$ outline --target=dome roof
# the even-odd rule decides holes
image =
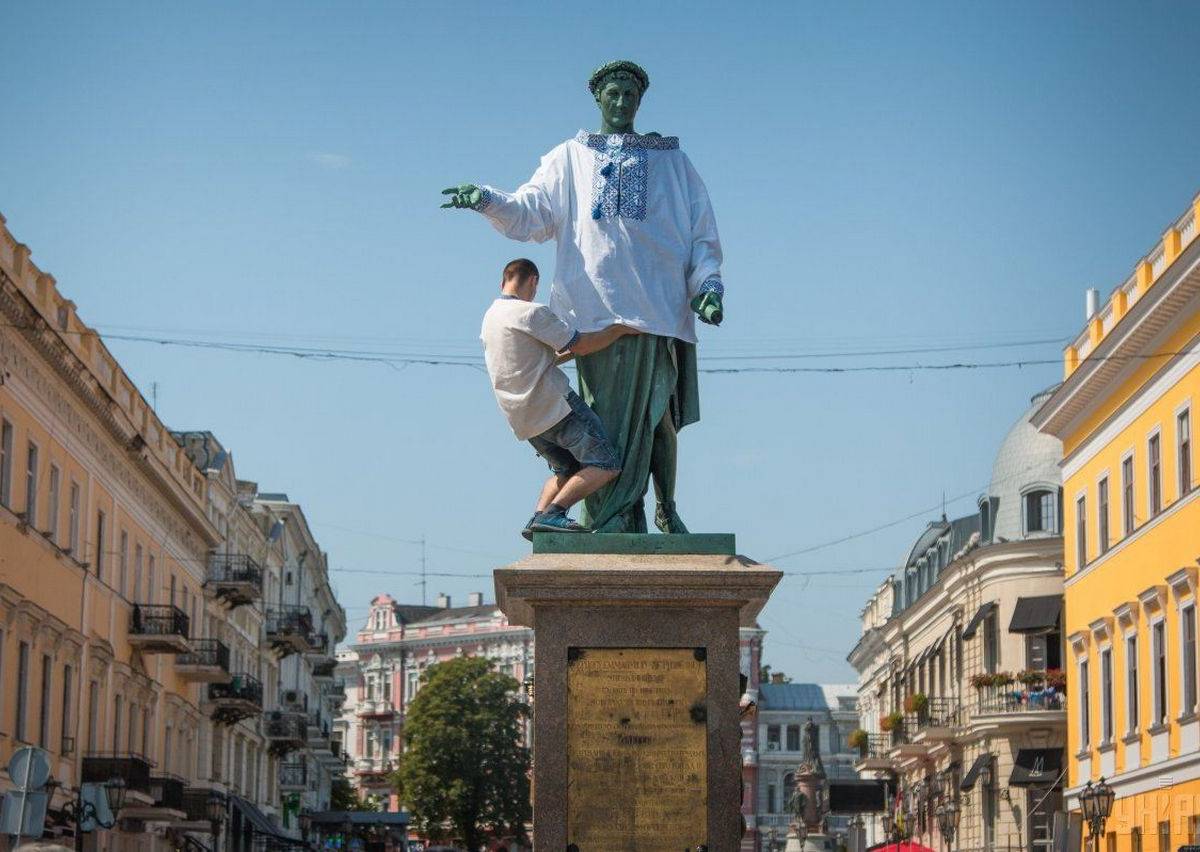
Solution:
[[[1057,494],[1061,481],[1062,444],[1058,439],[1037,430],[1030,421],[1033,415],[1055,389],[1049,388],[1033,397],[1029,407],[1009,431],[999,449],[993,467],[991,480],[986,496],[998,500],[992,540],[1015,540],[1023,537],[1021,494],[1038,485],[1045,485]]]

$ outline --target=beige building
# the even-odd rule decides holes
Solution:
[[[344,634],[344,616],[329,587],[326,562],[295,504],[264,498],[252,484],[237,481],[228,453],[208,433],[173,433],[162,423],[97,335],[6,228],[0,227],[0,767],[18,747],[35,746],[49,754],[53,783],[44,835],[72,843],[77,827],[69,808],[82,787],[124,781],[125,802],[109,828],[87,826],[84,848],[146,852],[180,848],[247,849],[269,842],[283,848],[299,839],[297,813],[327,807],[330,774],[340,765],[328,754],[335,698],[317,678],[332,683],[333,648]],[[273,739],[269,713],[280,704],[282,684],[295,685],[306,695],[303,753],[320,766],[291,794],[283,785],[284,755]],[[0,771],[0,794],[12,790],[13,780]]]
[[[961,811],[953,848],[964,850],[1050,849],[1054,811],[1061,810],[1066,719],[1062,669],[1061,609],[1063,592],[1059,442],[1036,432],[1028,421],[1041,395],[1008,434],[995,460],[991,484],[972,515],[930,523],[914,544],[895,576],[880,586],[862,610],[863,634],[848,658],[859,673],[859,710],[867,736],[855,768],[888,781],[888,808],[902,832],[928,847],[943,848],[935,808],[953,800]],[[882,818],[868,826],[868,843],[885,840]]]

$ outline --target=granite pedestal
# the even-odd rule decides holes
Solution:
[[[534,838],[536,852],[697,852],[735,852],[740,844],[739,626],[751,626],[782,573],[733,553],[733,536],[538,536],[531,556],[494,572],[497,602],[512,623],[535,628],[533,748]]]

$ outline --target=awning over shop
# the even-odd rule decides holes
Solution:
[[[1062,766],[1062,750],[1057,748],[1019,749],[1009,781],[1010,786],[1052,785],[1061,780]]]
[[[1049,631],[1058,627],[1063,604],[1063,595],[1046,596],[1018,598],[1009,627],[1009,633],[1037,633]]]
[[[997,604],[994,602],[989,602],[982,605],[975,613],[963,629],[962,637],[965,641],[973,638],[979,626],[988,615],[997,609]]]
[[[347,826],[376,825],[396,827],[408,826],[410,819],[408,813],[403,811],[397,812],[337,811],[314,812],[311,816],[311,824],[325,826]]]
[[[251,802],[239,796],[231,796],[230,801],[232,806],[238,810],[255,835],[265,838],[259,845],[275,850],[280,850],[292,847],[305,848],[303,842],[283,834],[279,827],[275,825]]]
[[[993,755],[989,753],[984,753],[976,758],[968,771],[964,776],[960,784],[960,789],[964,791],[972,790],[979,776],[985,768],[989,767],[993,759]]]

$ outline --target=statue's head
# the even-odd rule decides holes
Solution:
[[[618,60],[604,65],[597,69],[589,79],[589,87],[600,109],[605,127],[612,132],[626,133],[633,132],[634,121],[642,96],[649,86],[648,75],[639,65],[627,60]]]

